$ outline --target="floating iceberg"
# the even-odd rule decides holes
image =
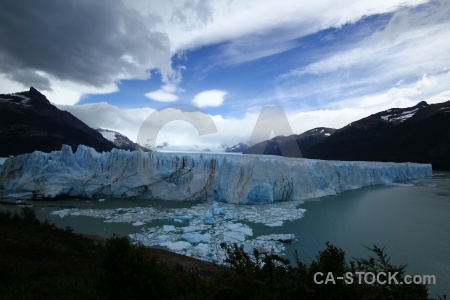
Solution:
[[[210,243],[211,239],[211,236],[208,234],[190,233],[183,233],[181,237],[190,243],[199,243],[201,242],[206,243]]]
[[[197,204],[193,203],[191,207],[183,208],[137,207],[109,209],[88,209],[74,208],[55,210],[50,214],[65,217],[84,216],[102,219],[107,223],[127,223],[141,226],[139,230],[129,235],[131,241],[150,247],[164,247],[178,253],[210,261],[221,262],[225,259],[226,255],[219,245],[223,242],[236,243],[250,254],[255,249],[261,252],[274,252],[282,255],[285,248],[284,243],[292,242],[295,237],[289,234],[258,235],[253,233],[252,224],[279,223],[294,221],[303,217],[305,209],[301,208],[303,201],[290,201],[273,204],[259,205],[238,205],[223,203],[205,203]],[[211,211],[222,212],[214,217],[214,224],[204,224],[205,215],[212,215]],[[180,223],[174,222],[173,216],[188,216],[190,220]],[[227,213],[234,216],[232,220],[227,220]]]
[[[258,240],[269,241],[277,241],[285,243],[296,243],[297,241],[294,234],[273,234],[269,235],[265,235],[257,237]]]
[[[97,153],[94,149],[81,145],[74,154],[71,147],[64,145],[61,150],[49,153],[35,152],[0,160],[0,188],[13,191],[17,190],[30,191],[44,197],[68,196],[98,198],[142,198],[166,200],[212,200],[221,202],[247,204],[260,204],[325,196],[370,185],[398,182],[429,176],[432,172],[431,165],[410,163],[353,162],[335,161],[325,161],[272,156],[217,154],[190,154],[129,151],[114,149],[110,152]],[[204,222],[213,222],[214,217],[222,212],[213,209]]]
[[[138,221],[131,224],[134,226],[140,226],[145,225],[145,223],[140,221]]]

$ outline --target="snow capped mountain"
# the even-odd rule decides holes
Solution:
[[[391,112],[393,113],[385,116],[380,116],[380,118],[384,121],[386,121],[392,123],[400,123],[412,117],[419,109],[420,108],[415,108],[412,110],[408,110],[399,112],[391,110],[385,111],[391,113]]]
[[[249,147],[249,145],[241,142],[237,144],[230,147],[225,148],[225,152],[236,153],[242,153],[248,149]]]
[[[225,151],[224,147],[222,146],[212,145],[208,146],[192,144],[180,145],[181,144],[175,145],[167,143],[169,142],[164,141],[153,148],[150,148],[151,151],[166,152],[170,152],[193,153],[224,153]]]
[[[293,135],[286,137],[277,137],[254,145],[245,150],[244,154],[282,155],[280,147],[284,147],[286,154],[290,148],[298,146],[289,143],[295,140],[305,158],[333,160],[362,161],[382,161],[432,163],[434,170],[450,170],[450,101],[437,104],[429,104],[423,101],[412,107],[406,108],[392,108],[369,116],[354,122],[338,130],[320,127],[308,131],[300,135]]]
[[[97,128],[96,130],[101,133],[104,138],[112,142],[116,147],[120,149],[133,151],[137,150],[141,150],[145,152],[150,151],[150,150],[146,148],[141,146],[138,144],[133,142],[127,137],[118,132],[107,129]]]
[[[101,133],[104,138],[114,143],[115,139],[116,141],[116,136],[120,136],[121,134],[115,131],[110,130],[106,129],[98,128],[96,130]]]
[[[337,129],[323,127],[319,127],[307,131],[301,134],[297,135],[296,134],[288,136],[278,136],[266,141],[261,142],[247,148],[242,154],[254,154],[277,155],[282,155],[281,151],[280,146],[283,147],[285,143],[289,149],[290,145],[288,143],[296,142],[301,152],[305,151],[312,146],[322,141],[332,135]]]
[[[450,101],[437,104],[428,104],[424,100],[411,108],[394,108],[374,114],[345,126],[337,131],[329,138],[309,148],[303,153],[305,157],[317,159],[383,161],[433,163],[433,169],[450,170]]]
[[[381,122],[397,125],[411,119],[414,119],[414,117],[418,112],[422,112],[430,108],[434,108],[434,105],[429,105],[427,102],[423,101],[412,107],[406,108],[393,108],[383,111],[377,113],[364,118],[350,124],[339,130],[347,128],[347,127],[368,128],[377,124]]]
[[[383,121],[395,124],[401,123],[413,117],[416,113],[425,111],[427,108],[434,107],[423,100],[415,106],[408,108],[395,108],[384,111],[377,114]],[[442,107],[437,109],[443,112],[447,107]]]
[[[190,154],[129,151],[114,149],[110,152],[97,153],[94,149],[80,145],[74,154],[71,147],[64,145],[60,151],[45,153],[39,151],[6,159],[0,167],[0,188],[7,190],[22,190],[32,192],[43,197],[55,197],[64,196],[87,197],[140,198],[166,200],[210,200],[229,203],[250,204],[260,204],[325,196],[365,186],[403,181],[431,175],[431,165],[406,163],[400,164],[392,163],[324,161],[273,156],[221,154]]]
[[[0,103],[5,103],[18,105],[26,107],[30,107],[30,98],[22,94],[27,93],[25,92],[21,92],[23,93],[18,93],[6,94],[0,95]]]
[[[65,111],[61,111],[50,103],[43,94],[32,87],[28,91],[10,94],[0,94],[0,139],[2,142],[0,145],[0,156],[16,155],[26,153],[30,153],[36,150],[46,151],[59,150],[64,143],[75,148],[81,144],[93,147],[99,151],[107,151],[114,148],[114,144],[103,138],[102,135],[82,122],[71,114]]]

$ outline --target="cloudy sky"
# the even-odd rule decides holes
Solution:
[[[319,126],[339,128],[355,120],[387,108],[412,106],[423,100],[434,103],[450,100],[450,1],[400,0],[324,0],[310,1],[288,0],[171,0],[69,0],[65,1],[53,0],[0,0],[0,93],[8,93],[37,88],[62,109],[68,110],[91,126],[117,130],[136,140],[143,121],[156,110],[180,104],[198,107],[202,112],[187,109],[194,119],[205,112],[211,117],[217,128],[215,132],[199,136],[193,125],[183,121],[172,121],[162,128],[158,136],[158,143],[166,140],[169,144],[228,145],[249,140],[262,106],[280,106],[284,109],[294,134]]]

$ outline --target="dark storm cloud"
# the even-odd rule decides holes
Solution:
[[[60,79],[100,87],[104,86],[122,78],[145,78],[147,69],[160,68],[163,75],[171,72],[171,60],[170,45],[167,35],[153,29],[158,19],[149,17],[144,19],[142,15],[124,7],[121,1],[67,0],[69,1],[51,0],[30,1],[24,0],[0,0],[0,73],[4,73],[12,79],[26,85],[35,84],[50,89],[50,84],[44,73]]]
[[[11,69],[11,70],[7,75],[13,80],[18,82],[23,83],[29,86],[33,86],[39,90],[51,90],[51,85],[49,79],[41,75],[40,75],[33,70],[27,69],[15,68],[17,69]]]

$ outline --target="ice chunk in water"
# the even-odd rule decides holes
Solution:
[[[183,238],[189,242],[192,243],[201,243],[199,242],[209,243],[211,240],[211,236],[208,234],[190,233],[185,233],[183,234],[182,235],[182,239]]]
[[[277,241],[287,243],[296,243],[297,241],[294,234],[272,234],[270,235],[265,235],[259,236],[258,235],[257,240],[270,241]]]
[[[168,242],[163,242],[158,245],[163,246],[164,246],[168,248],[173,251],[176,251],[185,250],[192,247],[192,246],[189,242],[181,241],[172,242],[166,241]]]

